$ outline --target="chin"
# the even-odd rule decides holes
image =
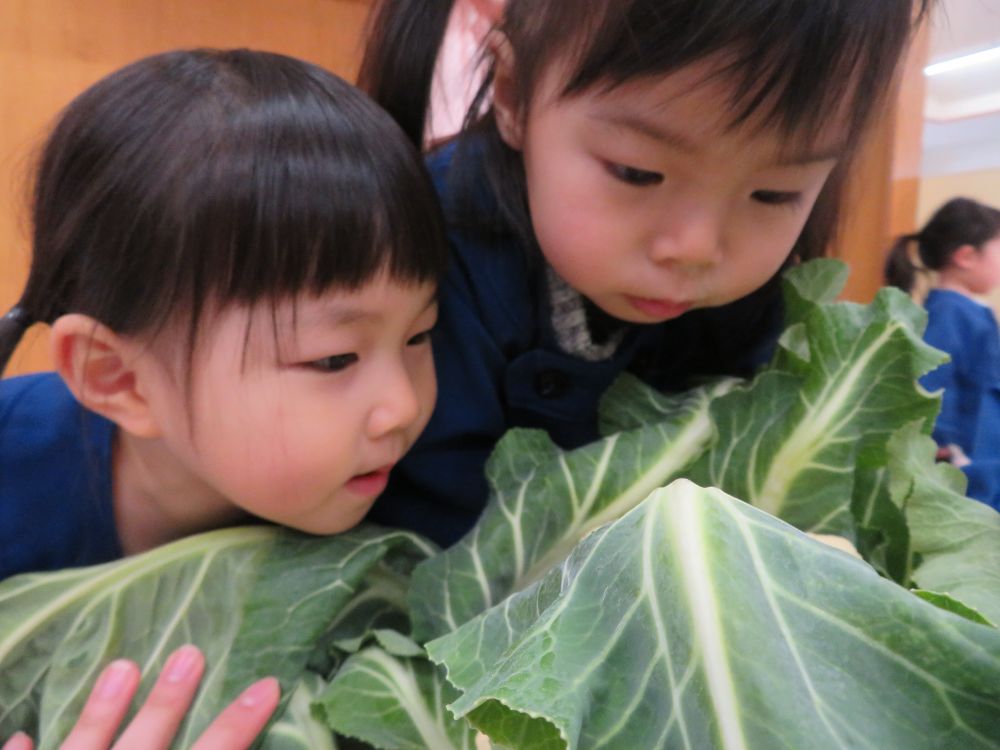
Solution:
[[[345,532],[357,526],[363,519],[370,508],[370,503],[360,508],[353,508],[342,502],[334,502],[333,508],[329,509],[326,513],[319,514],[307,520],[295,519],[271,519],[276,523],[300,532],[316,536],[329,536]]]
[[[630,305],[626,304],[609,308],[599,304],[600,309],[615,319],[631,324],[646,325],[655,325],[680,316],[661,317],[644,314]]]
[[[318,523],[309,523],[300,525],[296,524],[295,525],[289,524],[289,527],[304,533],[316,536],[328,536],[338,534],[346,531],[356,526],[360,519],[353,520],[340,519],[333,521]]]

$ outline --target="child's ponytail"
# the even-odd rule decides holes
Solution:
[[[891,249],[886,260],[885,273],[886,282],[907,291],[912,289],[917,272],[940,271],[950,263],[955,252],[964,246],[970,245],[978,250],[986,243],[1000,236],[1000,210],[968,198],[958,197],[950,200],[939,208],[918,233],[901,236]],[[909,242],[918,242],[916,257],[910,254]]]
[[[425,125],[429,108],[434,70],[455,0],[378,0],[371,13],[364,53],[357,84],[389,113],[418,148],[422,148]]]
[[[917,242],[919,251],[920,234],[916,233],[900,236],[890,250],[886,260],[884,272],[886,283],[891,286],[895,286],[908,293],[912,291],[915,283],[917,273],[927,270],[923,265],[917,265],[911,253],[911,243]]]
[[[33,323],[31,316],[23,306],[17,305],[0,318],[0,376],[5,370],[10,358],[24,333]]]

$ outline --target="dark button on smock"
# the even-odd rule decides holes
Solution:
[[[567,374],[558,370],[544,370],[536,374],[534,383],[535,391],[541,398],[548,399],[556,399],[560,398],[566,394],[570,386],[570,380]]]

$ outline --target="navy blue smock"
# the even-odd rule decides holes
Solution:
[[[119,558],[123,555],[114,523],[112,500],[112,447],[115,425],[80,406],[55,372],[0,379],[0,580],[17,573],[49,570],[100,563]]]
[[[963,469],[969,479],[968,494],[1000,510],[1000,329],[991,309],[956,291],[935,288],[924,301],[928,314],[928,324],[924,337],[927,343],[948,353],[952,360],[921,378],[922,385],[930,391],[943,390],[942,408],[933,432],[934,439],[940,445],[958,445],[971,460],[971,464]]]

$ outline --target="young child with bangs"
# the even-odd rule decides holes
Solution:
[[[779,274],[791,264],[824,254],[837,222],[841,191],[861,137],[884,103],[913,27],[926,13],[929,0],[510,0],[482,48],[485,82],[457,136],[427,157],[446,214],[453,259],[441,291],[435,361],[442,395],[429,424],[373,508],[373,519],[413,529],[449,546],[471,528],[488,499],[484,465],[497,440],[512,426],[543,428],[565,449],[597,438],[597,401],[620,373],[629,371],[660,390],[681,390],[704,375],[748,376],[769,357],[783,325]],[[434,64],[453,0],[382,0],[376,7],[360,83],[394,115],[416,144],[423,144]]]
[[[197,532],[260,519],[314,534],[334,534],[357,525],[429,418],[436,394],[430,337],[447,250],[440,210],[419,154],[391,118],[362,93],[327,71],[293,58],[264,52],[195,50],[163,53],[126,66],[86,90],[64,110],[42,152],[33,195],[33,254],[29,278],[19,303],[0,320],[0,369],[29,325],[50,324],[54,371],[0,380],[0,576],[106,562]],[[120,748],[166,748],[197,688],[205,663],[195,646],[183,646],[168,659],[149,699],[115,745]],[[62,747],[74,750],[109,747],[140,681],[137,665],[118,660],[103,672],[79,723]],[[278,685],[269,678],[254,684],[208,728],[195,747],[228,750],[250,746],[278,703]],[[31,748],[30,739],[17,734],[4,749]]]

